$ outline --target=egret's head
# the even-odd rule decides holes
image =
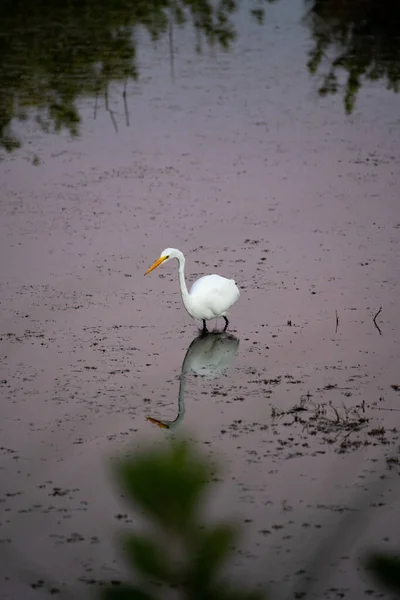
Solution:
[[[164,250],[163,251],[160,256],[154,263],[145,273],[146,276],[148,274],[163,263],[171,259],[172,258],[178,258],[178,255],[181,254],[178,250],[172,248],[168,248]]]

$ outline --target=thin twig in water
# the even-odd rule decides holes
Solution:
[[[338,313],[336,309],[335,311],[336,319],[336,325],[335,332],[336,334],[338,330],[339,320]]]
[[[170,67],[171,78],[173,83],[175,82],[174,54],[174,50],[173,27],[173,22],[172,11],[170,11],[168,26],[169,42]]]
[[[108,99],[108,84],[107,86],[104,93],[105,95],[105,107],[110,116],[112,122],[116,133],[118,132],[118,129],[114,114],[114,111],[111,110],[109,106]]]
[[[338,424],[340,423],[341,419],[338,411],[335,407],[330,404],[330,406],[334,413],[335,417],[335,423]],[[345,419],[342,420],[345,421]]]
[[[378,331],[379,331],[380,335],[382,335],[382,332],[376,321],[377,317],[378,317],[382,310],[382,306],[381,306],[373,318],[373,320],[374,324]]]
[[[124,107],[126,124],[129,128],[130,124],[129,117],[129,112],[127,102],[127,95],[126,91],[127,85],[127,78],[126,78],[124,83],[124,87],[122,95],[123,95]]]
[[[94,112],[94,116],[93,114],[94,120],[96,120],[98,107],[98,91],[96,91],[95,99]]]

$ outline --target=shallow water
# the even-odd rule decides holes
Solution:
[[[124,568],[117,548],[116,531],[138,517],[129,514],[109,476],[108,457],[179,432],[188,433],[222,462],[226,471],[210,512],[235,516],[244,524],[243,546],[233,570],[244,582],[275,584],[278,597],[303,589],[303,571],[321,542],[328,545],[327,571],[317,570],[322,582],[313,597],[358,598],[382,594],[360,569],[359,553],[371,544],[388,549],[400,544],[392,528],[399,518],[396,456],[399,448],[399,293],[400,249],[398,98],[378,84],[364,87],[351,117],[344,114],[341,95],[320,99],[305,66],[309,31],[301,23],[302,5],[283,1],[268,8],[265,26],[258,26],[241,13],[237,17],[238,39],[230,53],[194,54],[191,33],[182,31],[175,57],[175,80],[171,79],[167,39],[154,46],[143,38],[140,56],[141,82],[127,86],[130,127],[126,126],[121,87],[114,85],[108,96],[118,124],[117,133],[104,105],[93,113],[94,99],[81,100],[82,125],[79,139],[44,134],[30,125],[23,132],[29,143],[0,162],[1,236],[1,456],[0,471],[2,599],[35,598],[38,588],[80,597],[100,581],[123,578]],[[187,257],[187,280],[213,271],[235,278],[243,294],[229,314],[234,347],[201,348],[195,362],[184,366],[184,390],[180,377],[185,355],[199,330],[181,307],[174,264],[169,263],[145,278],[144,272],[167,246],[179,247]],[[173,427],[159,428],[154,421],[174,421],[178,414],[180,400],[181,417]],[[208,373],[195,370],[208,351]],[[338,529],[353,509],[355,517]],[[39,156],[40,165],[32,164],[32,154]]]

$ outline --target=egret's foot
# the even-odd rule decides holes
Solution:
[[[206,320],[203,319],[202,322],[203,320],[203,327],[201,331],[202,335],[207,334],[208,332],[207,326],[206,324]]]
[[[225,321],[225,326],[223,330],[224,333],[227,330],[229,323],[228,319],[225,316],[223,317]]]

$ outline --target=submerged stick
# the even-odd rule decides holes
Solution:
[[[380,335],[382,335],[382,332],[376,321],[377,317],[378,317],[382,310],[382,306],[381,306],[374,316],[373,319],[374,324],[378,331],[379,331]]]
[[[168,23],[168,28],[169,48],[170,70],[171,79],[174,84],[175,82],[175,67],[174,46],[173,27],[173,23],[172,10],[170,13]]]
[[[114,111],[110,108],[109,103],[109,98],[108,91],[109,87],[108,84],[104,92],[105,106],[106,110],[109,114],[116,133],[118,133],[118,128],[116,120]]]
[[[122,93],[124,105],[124,108],[126,125],[128,128],[130,125],[129,113],[127,101],[127,91],[126,93],[127,85],[127,77],[124,82],[124,88]]]

